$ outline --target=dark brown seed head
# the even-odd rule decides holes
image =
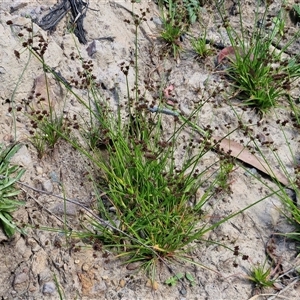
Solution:
[[[19,60],[20,58],[20,53],[16,50],[14,50],[14,54]]]

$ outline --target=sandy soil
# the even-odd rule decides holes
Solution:
[[[63,201],[57,198],[20,185],[23,190],[22,197],[27,204],[13,215],[20,224],[29,224],[26,235],[17,234],[10,241],[0,232],[0,299],[59,299],[55,277],[64,295],[64,299],[197,299],[202,300],[249,299],[257,293],[274,294],[278,292],[287,299],[299,299],[300,289],[295,272],[284,275],[275,288],[259,291],[245,278],[253,263],[275,263],[284,273],[300,264],[297,257],[296,244],[274,233],[289,231],[293,229],[278,212],[281,203],[275,196],[271,196],[209,233],[205,238],[220,242],[229,247],[239,246],[241,253],[249,256],[249,261],[244,261],[223,247],[199,241],[195,242],[191,255],[193,260],[213,270],[180,263],[172,264],[174,272],[189,272],[194,276],[196,284],[191,287],[188,282],[171,287],[163,283],[172,275],[163,265],[158,266],[157,278],[158,288],[153,290],[146,276],[134,266],[125,264],[108,252],[104,252],[77,239],[67,241],[62,233],[38,229],[37,227],[63,228]],[[24,69],[29,58],[17,35],[24,25],[31,26],[27,14],[38,21],[56,1],[47,1],[47,5],[40,0],[0,2],[0,100],[0,140],[7,144],[13,139],[15,123],[17,140],[25,144],[13,160],[27,169],[21,182],[36,189],[77,200],[86,205],[91,205],[96,198],[91,184],[84,176],[87,170],[87,163],[72,147],[62,141],[57,144],[53,152],[39,159],[36,151],[28,140],[30,124],[25,114],[19,113],[15,116],[8,112],[9,103],[5,100],[14,98],[16,106],[22,105],[22,99],[28,98],[32,89],[45,94],[42,78],[43,68],[36,59],[30,57],[30,64]],[[105,86],[104,95],[112,99],[112,103],[123,100],[126,93],[126,81],[119,67],[122,61],[128,62],[133,58],[134,34],[132,25],[124,23],[124,19],[130,19],[131,4],[127,1],[120,2],[90,1],[90,7],[95,10],[88,10],[84,22],[88,43],[84,45],[78,43],[67,29],[65,19],[59,24],[57,30],[49,35],[33,23],[33,31],[42,34],[48,42],[48,48],[45,54],[45,62],[68,79],[77,74],[78,62],[71,59],[71,53],[76,53],[75,41],[84,59],[92,60],[97,80]],[[159,54],[164,44],[157,38],[160,29],[158,8],[154,2],[142,1],[135,9],[150,8],[149,20],[141,25],[143,29],[138,35],[140,75],[141,82],[149,80],[156,86],[174,86],[173,94],[183,113],[188,113],[217,88],[225,85],[220,70],[215,68],[215,61],[219,50],[215,48],[215,54],[207,59],[196,61],[188,36],[183,40],[182,46],[186,51],[182,52],[180,59],[174,60],[171,56],[160,60]],[[212,218],[223,218],[266,196],[270,191],[265,185],[248,175],[244,168],[237,164],[230,178],[231,194],[220,194],[213,202]],[[260,134],[264,125],[278,149],[277,153],[289,172],[294,173],[289,147],[299,158],[299,132],[289,124],[281,132],[276,123],[277,119],[290,120],[289,110],[282,106],[264,117],[261,127],[253,126],[254,134]],[[222,136],[227,135],[229,123],[232,129],[239,125],[236,115],[222,94],[216,94],[209,102],[205,103],[197,120],[199,125],[219,128],[217,134]],[[59,110],[63,108],[67,115],[80,114],[83,108],[52,79],[51,84],[51,100],[54,108]],[[221,20],[212,10],[214,5],[203,6],[203,22],[208,25],[207,37],[229,46],[225,31],[216,29]],[[261,119],[254,110],[243,111],[238,100],[233,99],[232,104],[245,122],[255,124]],[[68,226],[77,229],[82,216],[81,209],[69,203],[67,209]],[[253,21],[254,1],[244,3],[245,23],[250,29]],[[275,168],[279,168],[277,160],[262,146],[263,152]],[[257,173],[263,183],[275,189],[275,185],[269,178]],[[202,163],[204,166],[215,160],[218,154],[211,152]],[[200,26],[195,24],[190,31],[196,36],[202,32]],[[273,246],[274,260],[267,255],[267,248]],[[236,131],[231,138],[238,141],[244,137]],[[234,6],[234,2],[226,1],[228,11]],[[14,49],[22,54],[19,59],[15,58]],[[86,97],[86,90],[78,90],[79,95]],[[238,16],[232,15],[232,22],[237,24]],[[5,24],[9,19],[15,24],[11,27]],[[262,296],[255,299],[278,299]],[[257,171],[249,166],[245,167],[252,172]],[[166,117],[165,131],[170,120]],[[156,95],[152,92],[148,95],[150,99]],[[131,73],[130,80],[131,84],[135,81]],[[198,89],[206,87],[204,94]],[[239,264],[235,269],[233,262]],[[64,191],[60,188],[63,181]]]

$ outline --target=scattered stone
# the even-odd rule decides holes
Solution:
[[[43,173],[43,168],[39,167],[40,166],[36,166],[36,171],[37,175],[42,175]]]
[[[32,270],[33,274],[37,275],[41,273],[46,269],[48,261],[47,260],[47,252],[41,248],[40,251],[37,252],[33,255],[32,260]]]
[[[29,285],[28,290],[30,293],[36,292],[38,289],[36,285],[36,283],[32,283],[32,281]]]
[[[129,263],[126,267],[127,270],[134,270],[140,267],[141,263],[139,262],[132,262],[134,263]]]
[[[31,245],[31,250],[34,252],[36,252],[40,250],[41,248],[35,239],[31,238],[28,238],[27,243],[30,247]]]
[[[192,112],[192,110],[187,107],[186,104],[182,103],[180,103],[179,106],[180,112],[185,116],[187,116],[191,114]]]
[[[106,281],[101,280],[99,281],[97,281],[94,286],[95,295],[96,294],[98,294],[103,292],[107,290],[107,286],[105,282]]]
[[[183,296],[186,296],[187,292],[186,288],[182,287],[181,287],[179,291],[181,292],[179,293]]]
[[[49,173],[49,176],[53,182],[60,183],[59,177],[58,176],[56,172],[52,171]]]
[[[29,277],[27,273],[28,272],[21,272],[23,273],[16,274],[14,279],[13,286],[16,291],[19,292],[26,290],[29,282]]]
[[[53,191],[53,185],[51,180],[49,179],[42,182],[42,189],[47,192],[52,193]]]
[[[26,146],[24,144],[17,153],[12,157],[11,162],[13,164],[19,165],[22,166],[27,169],[28,167],[29,169],[32,165],[32,159],[30,154]]]
[[[49,248],[51,244],[50,240],[48,236],[42,232],[39,235],[40,244],[41,244],[43,248]]]
[[[86,263],[85,262],[82,266],[82,270],[86,272],[90,269],[90,266]]]
[[[16,255],[21,254],[24,260],[29,260],[29,259],[32,254],[32,252],[30,248],[26,246],[26,243],[24,239],[22,238],[21,238],[16,242],[15,249]]]
[[[38,275],[40,284],[41,283],[50,282],[53,277],[53,273],[50,269],[46,267],[47,268],[44,268]]]
[[[113,286],[115,287],[119,286],[119,281],[115,279],[113,279],[110,281]]]
[[[76,205],[72,203],[68,203],[64,204],[65,203],[60,203],[56,205],[50,210],[55,214],[59,215],[63,215],[65,214],[69,216],[76,216],[77,214],[77,209],[78,209],[77,205]]]
[[[50,295],[52,294],[56,291],[56,287],[54,282],[52,281],[48,282],[47,282],[43,285],[42,292],[45,295]]]
[[[119,283],[120,287],[122,288],[126,285],[126,281],[123,279],[121,279]]]
[[[152,19],[153,23],[158,26],[162,26],[163,23],[162,22],[161,18],[157,16],[153,16]]]

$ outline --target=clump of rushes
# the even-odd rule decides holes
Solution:
[[[263,264],[253,264],[252,262],[252,267],[248,273],[245,277],[253,283],[255,284],[255,288],[260,289],[267,287],[272,287],[275,282],[276,278],[271,278],[273,277],[272,270],[272,266],[266,268],[266,266],[267,260],[265,260]],[[240,253],[240,249],[239,245],[234,247],[233,255],[236,257],[241,256],[242,261],[251,261],[248,255],[242,254]],[[233,265],[234,267],[238,267],[238,264],[236,260],[234,260]]]
[[[58,115],[54,112],[49,113],[49,111],[45,110],[32,110],[29,116],[31,120],[30,123],[32,128],[29,130],[30,136],[30,140],[32,144],[36,149],[38,153],[38,157],[41,158],[50,151],[52,151],[60,138],[65,135],[67,135],[70,131],[72,124],[68,117],[63,115]]]
[[[187,158],[181,165],[176,165],[174,161],[175,149],[175,142],[178,136],[176,132],[180,125],[175,126],[174,133],[169,140],[163,140],[159,118],[152,126],[148,123],[150,118],[148,111],[138,113],[129,125],[125,126],[115,125],[107,123],[107,140],[112,141],[107,145],[108,161],[106,156],[100,158],[97,164],[102,173],[102,184],[98,188],[105,193],[105,197],[109,200],[110,208],[105,207],[100,196],[98,200],[99,210],[104,218],[108,220],[113,226],[123,230],[119,232],[106,230],[102,224],[94,223],[94,227],[100,233],[97,237],[122,251],[120,255],[130,257],[129,261],[143,261],[145,266],[152,270],[158,255],[164,258],[173,258],[179,255],[181,249],[192,241],[201,237],[206,227],[199,228],[199,224],[203,210],[213,193],[213,186],[208,186],[207,190],[203,197],[197,200],[195,205],[190,205],[192,200],[196,198],[196,192],[203,184],[205,175],[195,167],[208,150],[204,150],[204,144],[200,147],[198,154]],[[129,235],[133,239],[128,239]]]
[[[189,22],[186,15],[186,11],[181,9],[178,4],[171,0],[167,2],[168,4],[167,12],[165,12],[165,8],[161,5],[161,14],[163,26],[162,32],[160,34],[161,38],[167,43],[167,48],[171,48],[174,58],[177,58],[182,48],[181,45],[181,39],[183,35],[187,30],[189,26]]]
[[[17,228],[14,222],[11,213],[18,209],[18,208],[26,203],[16,200],[16,196],[20,193],[19,189],[15,188],[15,184],[21,177],[24,173],[26,171],[18,166],[11,166],[9,162],[13,155],[20,149],[21,145],[20,144],[16,144],[5,148],[3,145],[0,145],[0,223],[2,228],[7,236],[10,237],[14,234]]]
[[[228,192],[232,191],[230,189],[230,181],[229,183],[230,174],[233,170],[234,166],[234,162],[233,158],[228,155],[224,155],[226,156],[220,158],[220,167],[216,179],[217,177],[218,189],[221,191]]]
[[[71,126],[72,127],[78,130],[79,126],[75,115],[71,121],[67,115],[62,114],[58,115],[51,106],[50,101],[48,101],[49,105],[43,105],[43,103],[47,101],[39,94],[32,92],[27,99],[23,99],[23,103],[26,111],[29,111],[28,116],[30,120],[29,128],[29,132],[30,136],[29,139],[32,144],[36,149],[38,153],[38,157],[41,158],[48,152],[53,150],[58,141],[62,136],[67,135],[70,131]],[[22,106],[17,107],[17,111],[22,111]],[[42,109],[34,108],[40,104],[41,108]],[[46,107],[43,109],[42,107]]]
[[[56,113],[53,108],[53,104],[50,99],[48,81],[47,76],[45,71],[46,92],[45,96],[40,93],[36,93],[33,89],[27,99],[23,99],[23,106],[16,107],[16,111],[21,111],[24,106],[27,115],[29,116],[30,122],[29,128],[30,140],[33,145],[37,150],[39,159],[41,158],[50,150],[52,150],[62,135],[67,135],[70,130],[70,125],[75,126],[77,130],[79,126],[78,126],[77,122],[71,122],[63,113],[59,114]],[[17,35],[20,39],[23,48],[29,50],[30,54],[32,54],[42,63],[44,70],[50,72],[57,79],[63,83],[69,90],[71,87],[61,75],[45,64],[44,57],[48,47],[48,43],[42,35],[33,33],[33,28],[28,26],[23,26]],[[90,79],[82,79],[80,87],[84,87],[88,85]],[[15,50],[14,53],[17,59],[19,59],[21,54],[24,50],[21,51]],[[14,101],[11,101],[12,104],[9,108],[9,112],[14,112]],[[83,64],[86,69],[91,67],[89,62],[84,62]],[[7,22],[8,26],[13,23]]]
[[[270,287],[274,285],[275,280],[271,279],[271,275],[272,267],[270,267],[266,268],[266,261],[265,263],[261,265],[261,264],[252,267],[248,276],[247,277],[249,280],[255,284],[255,287],[260,288]]]
[[[231,57],[230,56],[231,63],[227,71],[240,95],[241,98],[246,105],[255,107],[263,113],[276,106],[279,100],[291,90],[293,81],[299,77],[300,73],[300,64],[294,59],[285,59],[283,54],[296,39],[299,35],[299,31],[287,42],[282,46],[283,39],[287,29],[283,29],[283,20],[277,16],[276,19],[270,19],[269,14],[269,2],[266,3],[266,8],[262,17],[257,12],[254,24],[254,30],[250,35],[250,40],[247,39],[248,35],[243,25],[240,0],[238,2],[240,21],[240,34],[230,25],[229,19],[219,6],[219,11],[221,16],[232,46]],[[256,25],[259,19],[261,26]]]
[[[126,257],[128,262],[140,261],[152,277],[155,277],[156,261],[179,258],[189,260],[183,249],[187,245],[193,241],[199,239],[206,233],[227,220],[225,218],[211,225],[204,216],[207,203],[216,192],[218,187],[219,179],[212,175],[209,166],[204,170],[200,170],[197,166],[213,145],[208,141],[210,130],[202,141],[189,140],[184,146],[186,154],[182,162],[175,162],[177,142],[181,133],[186,126],[191,126],[191,118],[197,114],[198,109],[187,119],[181,118],[178,113],[172,110],[168,111],[174,117],[174,131],[170,136],[166,136],[162,130],[163,122],[163,114],[150,112],[150,110],[159,112],[160,103],[149,102],[136,84],[134,88],[128,90],[127,103],[125,103],[127,118],[123,118],[120,105],[116,113],[112,112],[104,101],[98,104],[97,114],[98,118],[95,123],[101,125],[101,139],[104,150],[98,152],[93,148],[94,162],[99,171],[101,179],[95,182],[98,193],[98,209],[102,218],[115,229],[108,229],[107,224],[92,220],[93,231],[87,234],[103,241],[105,246],[116,249],[121,257]],[[132,71],[138,74],[138,66],[122,63],[120,67],[128,84],[128,75]],[[197,194],[199,189],[203,191],[202,195]]]
[[[102,221],[94,217],[88,218],[92,226],[81,232],[72,233],[77,236],[94,238],[103,241],[103,248],[115,249],[120,257],[125,257],[128,262],[140,261],[153,279],[155,278],[156,266],[158,261],[165,263],[169,259],[181,259],[192,263],[185,247],[193,241],[201,239],[205,233],[238,214],[237,212],[211,224],[204,213],[208,208],[208,203],[219,190],[219,179],[211,167],[219,162],[214,162],[203,170],[200,161],[215,146],[209,139],[213,130],[207,126],[206,130],[199,129],[192,121],[200,111],[201,105],[187,118],[183,117],[176,110],[163,108],[161,99],[149,101],[139,86],[138,50],[137,37],[139,25],[146,18],[143,10],[140,17],[133,14],[136,35],[135,44],[135,61],[120,64],[120,68],[125,77],[127,85],[126,101],[118,105],[115,111],[110,107],[109,101],[98,96],[99,90],[92,79],[89,91],[89,102],[76,97],[83,105],[89,103],[90,118],[86,124],[92,135],[87,135],[90,153],[72,138],[64,137],[93,163],[95,190],[97,197],[97,208]],[[204,137],[200,140],[189,140],[186,145],[178,145],[179,136],[187,126],[201,132]],[[173,133],[166,135],[163,130],[163,112],[167,113],[174,121]],[[184,146],[185,156],[181,162],[176,161],[177,146]],[[129,72],[134,72],[135,80],[132,89],[129,84]],[[128,23],[133,24],[128,20],[124,20]]]
[[[157,260],[185,257],[183,247],[196,239],[200,239],[204,233],[217,226],[217,224],[209,225],[203,216],[203,212],[207,203],[211,198],[215,191],[216,182],[206,169],[202,171],[196,167],[205,154],[210,151],[211,147],[206,138],[200,143],[189,141],[185,148],[186,155],[182,163],[175,162],[176,145],[179,136],[185,126],[189,126],[188,121],[180,120],[178,113],[170,111],[174,119],[174,131],[170,136],[166,136],[162,130],[162,123],[163,114],[159,113],[160,103],[149,102],[139,87],[137,56],[137,51],[135,55],[136,61],[130,64],[121,63],[120,68],[124,75],[128,86],[126,102],[124,104],[127,116],[125,119],[123,108],[119,105],[117,111],[113,113],[106,101],[95,101],[96,112],[93,116],[93,123],[99,125],[101,137],[97,140],[105,150],[97,150],[99,147],[92,148],[95,166],[99,169],[101,180],[95,181],[97,191],[103,191],[98,196],[98,208],[100,216],[116,229],[108,229],[106,223],[100,223],[96,220],[91,220],[94,230],[88,234],[103,241],[106,247],[110,247],[118,250],[119,256],[126,257],[128,262],[140,261],[154,278]],[[128,83],[129,73],[133,71],[135,75],[135,86],[131,89]],[[198,189],[205,185],[205,190],[201,196],[196,196]],[[137,35],[138,24],[142,21],[136,17],[134,24]]]
[[[195,38],[191,40],[192,47],[196,54],[196,59],[201,59],[206,57],[210,55],[214,52],[207,41],[206,36],[206,30],[203,37]]]

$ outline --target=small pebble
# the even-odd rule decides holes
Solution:
[[[248,174],[251,173],[253,175],[257,176],[258,174],[258,172],[256,168],[250,168],[249,167],[248,172],[244,172],[244,175],[248,177],[252,175]]]
[[[49,173],[49,176],[53,182],[58,183],[60,183],[60,181],[57,174],[53,171]]]
[[[41,248],[38,243],[37,243],[35,239],[31,238],[28,238],[27,243],[31,248],[32,251],[35,252],[39,251]]]
[[[119,283],[120,287],[123,288],[126,284],[125,280],[121,279]]]
[[[77,212],[78,206],[72,203],[66,203],[66,206],[64,203],[60,203],[56,205],[50,210],[55,214],[62,215],[76,216],[77,214]]]
[[[82,266],[82,270],[86,272],[90,269],[90,266],[86,263],[85,262]]]
[[[181,295],[186,296],[187,292],[187,290],[183,287],[182,287],[179,292],[180,292]]]
[[[126,267],[127,270],[133,270],[137,269],[140,265],[140,262],[136,262],[132,263],[129,263]]]
[[[42,187],[44,191],[51,193],[53,192],[53,185],[51,181],[52,180],[46,180],[42,182]]]
[[[153,23],[154,23],[159,26],[163,25],[162,24],[162,22],[161,18],[157,17],[158,16],[153,16],[152,19]]]
[[[25,283],[26,282],[29,280],[28,274],[24,272],[20,273],[15,276],[14,282],[14,286]]]
[[[42,175],[43,173],[43,169],[41,167],[37,166],[36,169],[36,171],[38,175]]]
[[[56,291],[56,287],[54,282],[50,281],[51,282],[46,282],[43,286],[42,290],[43,294],[52,294]]]

